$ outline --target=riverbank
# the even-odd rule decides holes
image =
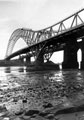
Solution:
[[[4,74],[5,70],[5,69],[0,70],[1,74],[0,75],[0,120],[83,120],[84,118],[84,71],[73,70],[61,71],[47,71],[23,72],[19,72],[17,68],[13,67],[13,68],[14,69],[10,68],[10,74],[9,72]]]
[[[59,65],[58,64],[54,64],[54,63],[50,61],[45,63],[39,64],[35,63],[27,64],[29,63],[24,63],[20,61],[16,60],[7,61],[3,60],[0,60],[0,67],[10,67],[14,66],[12,67],[16,66],[14,67],[19,66],[17,67],[21,66],[19,67],[24,66],[28,69],[25,70],[32,71],[37,71],[50,70],[59,70]]]

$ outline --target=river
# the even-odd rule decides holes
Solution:
[[[76,70],[65,70],[39,71],[29,72],[26,67],[0,67],[0,120],[59,120],[74,120],[79,118],[79,120],[84,120],[84,116],[83,109],[81,112],[77,112],[76,109],[75,110],[76,112],[73,112],[66,115],[67,114],[61,114],[57,115],[57,111],[67,108],[71,108],[75,107],[76,108],[81,105],[84,106],[84,71]]]

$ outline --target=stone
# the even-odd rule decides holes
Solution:
[[[48,105],[43,105],[44,108],[50,108],[54,106],[50,103],[46,104]]]
[[[23,111],[22,111],[15,113],[15,115],[22,115],[23,113]]]
[[[40,114],[39,112],[39,116],[44,117],[48,115],[50,113],[45,112],[41,112]]]
[[[47,119],[52,120],[54,119],[54,115],[49,115],[48,114]]]
[[[39,114],[39,111],[37,110],[30,110],[26,112],[25,115],[27,116],[31,116],[35,114]]]
[[[20,113],[18,112],[22,111],[23,107],[22,101],[20,99],[19,101],[15,103],[16,102],[8,102],[10,103],[6,104],[6,108],[9,112],[9,113],[13,114],[14,113]]]
[[[22,120],[18,117],[13,120]]]
[[[4,120],[10,120],[10,118],[6,117],[4,118],[2,119]]]

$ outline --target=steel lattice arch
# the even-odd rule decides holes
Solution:
[[[84,24],[84,20],[83,22],[84,18],[83,17],[84,9],[82,9],[77,12],[68,17],[61,21],[47,28],[41,30],[35,31],[31,29],[21,28],[15,30],[12,34],[9,40],[7,49],[6,54],[5,58],[6,56],[6,58],[11,55],[14,47],[18,39],[21,38],[25,41],[28,46],[29,47],[30,47],[37,44],[47,40],[51,38],[55,37],[63,33],[67,33],[66,32],[71,30],[76,27],[82,24]],[[43,46],[42,44],[41,50],[39,47],[40,52],[45,46],[45,41]]]
[[[34,31],[30,29],[20,28],[22,29],[18,28],[20,29],[16,29],[12,34],[9,40],[8,47],[7,48],[6,57],[12,54],[12,50],[13,50],[15,44],[19,38],[21,38],[25,41],[28,46],[28,47],[32,45],[37,44],[37,43],[49,38],[50,38],[51,32],[52,31],[46,31],[48,32],[44,31],[40,30],[42,31]]]

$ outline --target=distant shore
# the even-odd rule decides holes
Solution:
[[[30,63],[32,64],[26,63],[24,61],[24,63],[18,60],[12,60],[8,61],[4,60],[0,60],[0,67],[6,67],[17,66],[21,66],[19,67],[24,66],[26,66],[28,71],[29,69],[30,71],[33,70],[50,70],[54,69],[58,70],[59,69],[59,65],[57,64],[55,64],[51,61],[44,63],[40,64],[36,63],[37,64]]]

